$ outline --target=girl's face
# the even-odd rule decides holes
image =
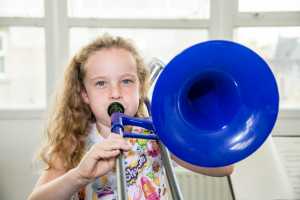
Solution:
[[[119,48],[111,48],[107,49],[103,49],[96,52],[89,57],[85,65],[85,74],[84,83],[85,89],[82,93],[82,96],[85,103],[89,104],[92,111],[95,116],[97,121],[106,126],[110,126],[111,121],[107,111],[109,105],[113,102],[119,102],[124,106],[126,115],[133,116],[137,113],[140,93],[139,92],[140,85],[137,73],[137,65],[135,59],[129,51]]]

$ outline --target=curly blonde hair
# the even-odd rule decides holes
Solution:
[[[141,56],[134,45],[130,40],[119,37],[114,37],[107,34],[103,35],[81,49],[71,60],[64,73],[63,85],[60,91],[56,94],[54,103],[52,107],[52,111],[49,115],[46,130],[47,139],[45,144],[42,148],[40,154],[40,158],[46,163],[47,169],[55,168],[54,164],[58,159],[62,164],[64,169],[68,170],[75,167],[80,161],[85,151],[85,143],[91,122],[95,122],[95,118],[91,110],[87,104],[85,104],[81,96],[81,92],[84,88],[83,82],[86,73],[84,69],[84,65],[90,56],[97,51],[110,48],[120,48],[129,51],[135,59],[137,66],[137,72],[140,83],[140,96],[138,112],[136,114],[137,117],[145,117],[147,114],[144,103],[148,89],[148,81],[149,73]]]

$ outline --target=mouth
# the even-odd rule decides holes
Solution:
[[[124,113],[125,111],[124,107],[121,103],[117,102],[115,102],[111,103],[108,107],[107,112],[110,117],[114,112],[117,112]]]

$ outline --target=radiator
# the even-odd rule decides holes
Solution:
[[[230,192],[229,185],[228,181],[226,177],[211,177],[198,174],[191,172],[181,168],[176,167],[175,171],[176,173],[177,180],[179,184],[184,200],[232,200],[232,197]]]

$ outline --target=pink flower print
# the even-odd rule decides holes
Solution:
[[[159,155],[160,151],[158,143],[155,141],[149,141],[147,144],[147,152],[151,157],[155,157]]]

